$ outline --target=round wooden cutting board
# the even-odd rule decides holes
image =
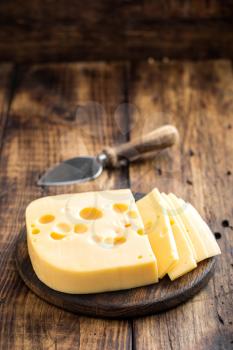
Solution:
[[[117,318],[143,316],[159,312],[174,307],[190,298],[200,290],[209,280],[213,273],[216,260],[216,258],[211,258],[199,263],[196,269],[182,277],[172,282],[168,277],[163,278],[159,283],[143,287],[122,291],[83,295],[77,295],[63,293],[52,290],[39,280],[33,270],[28,253],[26,238],[26,230],[22,229],[16,244],[15,259],[17,268],[25,284],[38,296],[48,302],[64,309],[77,313],[101,317]]]
[[[213,274],[216,258],[210,258],[198,264],[196,269],[172,282],[166,275],[160,282],[152,285],[122,291],[91,294],[69,294],[58,292],[49,288],[37,278],[32,267],[28,253],[26,237],[26,229],[24,228],[21,232],[16,243],[15,258],[17,268],[21,277],[27,286],[37,295],[42,299],[52,304],[72,312],[91,316],[113,318],[125,318],[149,315],[172,308],[184,302],[196,294],[201,288],[205,286]]]

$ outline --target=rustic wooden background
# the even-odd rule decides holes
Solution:
[[[233,349],[233,299],[233,262],[232,258],[233,232],[232,206],[233,170],[233,78],[232,63],[227,60],[199,62],[175,61],[158,62],[151,60],[138,63],[121,62],[115,63],[86,63],[64,64],[25,65],[0,64],[0,240],[0,349],[57,349],[92,349],[186,350]],[[24,285],[16,271],[14,263],[14,245],[20,230],[24,224],[24,214],[26,205],[35,198],[50,194],[97,189],[130,187],[135,191],[149,192],[155,186],[166,192],[172,191],[193,203],[204,216],[215,233],[222,251],[214,276],[206,288],[188,302],[168,312],[148,317],[125,320],[94,319],[75,315],[59,309],[40,300]],[[93,182],[61,188],[40,188],[35,185],[37,178],[50,166],[64,159],[81,154],[97,154],[104,145],[117,144],[141,135],[164,123],[172,123],[180,130],[181,143],[170,151],[161,153],[157,158],[140,164],[133,164],[115,171],[105,171],[100,178]]]
[[[169,57],[184,58],[233,57],[233,0],[227,0],[122,0],[82,0],[32,0],[28,1],[6,0],[0,2],[0,61],[10,60],[16,62],[61,61],[108,59],[144,59],[149,56],[157,58]]]

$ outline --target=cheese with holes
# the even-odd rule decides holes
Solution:
[[[145,233],[143,224],[133,196],[130,190],[120,190],[104,191],[52,196],[38,199],[30,203],[26,210],[27,240],[29,253],[33,268],[36,274],[41,281],[54,290],[69,293],[92,293],[125,289],[154,283],[158,281],[157,262],[150,245],[148,237]]]
[[[171,200],[168,196],[163,193],[162,195],[164,199],[166,205],[166,209],[168,213],[174,238],[176,243],[176,246],[178,251],[179,259],[175,266],[171,268],[168,272],[170,279],[173,280],[187,273],[197,267],[195,256],[193,252],[194,250],[191,242],[188,237],[187,233],[184,228],[180,223],[178,215],[176,210]]]
[[[170,270],[174,267],[177,262],[179,258],[174,238],[164,200],[157,189],[155,189],[137,202],[137,206],[142,217],[146,232],[147,232],[152,248],[157,259],[158,269],[158,274],[160,279]]]

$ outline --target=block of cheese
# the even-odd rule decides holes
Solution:
[[[175,265],[178,260],[178,254],[169,219],[166,209],[165,205],[164,200],[157,189],[155,189],[147,195],[141,199],[136,203],[143,220],[144,225],[150,241],[152,248],[157,259],[158,269],[158,273],[160,279]]]
[[[55,290],[68,293],[92,293],[125,289],[149,284],[157,282],[158,278],[157,264],[148,237],[145,233],[143,224],[133,196],[130,190],[122,190],[104,191],[52,196],[38,199],[30,203],[26,210],[27,241],[29,253],[33,268],[38,278],[48,286]]]
[[[187,273],[197,267],[195,257],[193,253],[193,249],[192,244],[190,241],[184,228],[180,223],[176,210],[171,200],[168,196],[163,193],[162,195],[164,199],[166,205],[166,209],[169,216],[171,226],[176,244],[177,249],[179,257],[179,259],[175,266],[168,271],[168,274],[171,280],[173,280]]]
[[[196,261],[199,262],[207,258],[208,258],[208,254],[204,241],[200,235],[195,223],[189,215],[186,209],[187,204],[181,204],[179,200],[174,194],[170,193],[169,196],[171,199],[183,223],[195,250],[196,254]]]
[[[221,254],[220,248],[219,247],[214,236],[206,222],[205,222],[197,211],[190,203],[186,203],[181,199],[179,199],[180,204],[184,207],[186,212],[190,219],[190,221],[193,221],[205,246],[208,256],[209,257],[210,257]]]

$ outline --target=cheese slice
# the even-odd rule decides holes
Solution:
[[[192,253],[195,259],[195,261],[197,261],[197,257],[195,249],[187,231],[179,214],[177,211],[175,206],[173,202],[169,196],[167,194],[163,193],[161,194],[166,197],[166,199],[171,207],[173,212],[174,212],[176,216],[176,220],[180,228],[184,234],[187,240],[192,251]]]
[[[186,207],[186,212],[190,219],[194,222],[196,227],[203,242],[207,251],[208,257],[210,257],[221,254],[220,248],[219,247],[214,236],[206,222],[205,222],[197,211],[190,203],[186,203],[181,199],[179,199],[180,205]]]
[[[151,248],[148,236],[144,234],[144,226],[131,191],[127,189],[123,190],[105,191],[53,196],[38,199],[30,203],[26,210],[27,240],[29,253],[33,268],[38,278],[50,288],[67,293],[92,293],[125,289],[154,283],[158,281],[158,275],[156,259]]]
[[[171,192],[168,196],[170,197],[175,207],[178,214],[183,222],[183,223],[195,250],[196,254],[196,261],[199,262],[207,258],[208,258],[208,252],[206,248],[205,244],[194,221],[190,216],[187,210],[187,206],[185,202],[181,203],[177,197],[173,194]]]
[[[192,244],[189,239],[186,232],[180,224],[178,215],[176,210],[171,200],[168,196],[163,193],[162,196],[164,199],[166,205],[166,209],[168,213],[173,234],[175,240],[179,258],[178,262],[168,272],[170,279],[173,280],[187,273],[197,267],[196,261],[193,253],[193,249]]]
[[[158,275],[161,279],[175,264],[178,260],[178,254],[169,219],[168,215],[166,210],[164,201],[157,189],[155,189],[144,197],[138,201],[136,203],[140,213],[154,253],[157,259],[158,269]]]

